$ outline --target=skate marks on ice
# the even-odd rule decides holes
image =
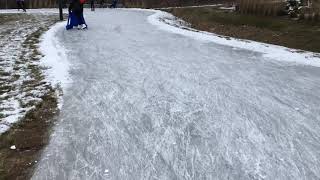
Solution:
[[[63,32],[59,37],[68,51],[68,57],[72,65],[71,74],[73,83],[64,97],[64,102],[59,123],[32,179],[257,179],[319,179],[320,175],[320,123],[320,92],[319,71],[318,67],[294,65],[284,62],[267,59],[260,53],[215,44],[211,42],[196,40],[184,36],[163,31],[149,24],[146,18],[153,13],[140,11],[97,11],[93,13],[88,13],[86,18],[90,25],[88,31]]]

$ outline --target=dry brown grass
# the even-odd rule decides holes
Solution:
[[[34,101],[24,102],[20,98],[21,107],[35,107],[27,113],[23,119],[18,123],[12,125],[10,130],[0,135],[0,180],[19,180],[30,179],[30,177],[38,159],[41,151],[44,147],[47,144],[50,132],[50,128],[53,124],[55,119],[54,117],[58,114],[57,103],[56,90],[45,84],[42,68],[38,64],[40,52],[39,53],[37,44],[39,43],[41,34],[46,31],[49,27],[56,22],[56,16],[44,17],[34,15],[20,14],[11,14],[9,15],[0,15],[0,22],[5,25],[0,27],[10,26],[9,31],[2,31],[0,35],[6,35],[15,27],[16,21],[25,28],[29,28],[32,26],[39,29],[37,30],[32,30],[33,33],[29,33],[26,39],[22,43],[23,49],[17,49],[17,54],[21,54],[18,58],[11,60],[15,62],[13,68],[22,69],[23,73],[18,74],[14,71],[9,73],[0,71],[0,77],[8,76],[13,78],[4,79],[9,82],[20,81],[19,79],[20,75],[24,75],[29,78],[27,80],[23,79],[22,84],[19,88],[20,89],[18,94],[26,93],[28,97],[34,97],[35,93],[30,93],[40,87],[44,87],[40,94],[45,93],[39,97],[43,101]],[[0,86],[0,95],[5,91],[6,91],[13,86]],[[17,147],[15,150],[9,149],[13,144]],[[0,113],[0,118],[4,118],[6,114]],[[39,22],[44,22],[40,24]]]
[[[286,4],[285,0],[239,0],[237,1],[238,5],[238,11],[241,13],[246,14],[250,14],[268,16],[276,16],[282,14],[282,13],[285,9]],[[320,20],[320,0],[313,0],[312,2],[312,6],[309,8],[303,8],[300,17],[302,19],[315,21],[313,20]]]
[[[246,39],[273,44],[284,46],[291,48],[299,49],[316,52],[320,52],[320,22],[304,21],[293,21],[286,17],[277,17],[261,16],[246,14],[242,14],[235,12],[227,12],[214,7],[206,7],[202,8],[183,8],[166,10],[178,17],[190,23],[193,28],[211,32],[221,35],[234,37],[242,39]]]

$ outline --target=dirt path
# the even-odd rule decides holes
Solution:
[[[40,35],[51,25],[57,21],[56,16],[39,14],[0,14],[0,111],[0,179],[26,179],[36,160],[37,154],[46,143],[47,135],[47,130],[56,111],[56,104],[55,91],[45,79],[43,72],[43,68],[39,66],[39,61],[42,56],[37,49]],[[15,123],[19,119],[19,123]]]

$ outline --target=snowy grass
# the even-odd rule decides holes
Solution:
[[[57,14],[59,13],[59,9],[58,8],[54,9],[52,8],[48,8],[50,9],[27,9],[27,12],[25,13],[21,11],[19,11],[16,9],[4,9],[0,10],[0,14],[46,14],[44,15],[53,14]],[[67,9],[63,9],[64,12],[68,12],[68,10]]]
[[[58,29],[63,29],[64,22],[56,24],[47,32],[39,38],[42,33],[48,26],[54,22],[54,18],[51,16],[54,11],[53,9],[43,10],[30,10],[27,14],[19,12],[15,10],[4,10],[0,11],[0,15],[4,21],[1,27],[0,34],[1,37],[0,44],[3,47],[0,51],[0,61],[1,65],[0,70],[1,77],[0,96],[0,134],[9,130],[11,126],[20,120],[31,110],[35,108],[38,103],[42,101],[42,97],[54,88],[60,87],[64,88],[68,78],[67,72],[68,65],[65,61],[66,58],[63,49],[55,38]],[[42,58],[41,53],[47,55]],[[40,45],[41,54],[38,50]]]
[[[19,23],[15,20],[20,18],[21,21],[24,21],[30,17],[14,16],[2,16],[2,28],[0,32],[2,36],[0,43],[1,48],[0,52],[1,56],[0,60],[1,64],[0,70],[2,73],[1,81],[0,106],[1,113],[0,130],[0,134],[8,130],[12,124],[16,122],[23,116],[25,112],[31,109],[32,107],[23,106],[23,104],[29,104],[37,98],[29,96],[28,92],[23,90],[28,88],[29,84],[27,82],[32,79],[29,73],[31,69],[33,62],[28,61],[25,59],[30,59],[33,54],[29,49],[29,45],[28,41],[32,39],[28,39],[28,35],[34,34],[36,31],[36,29],[32,27],[27,27],[28,25],[22,31],[21,27],[17,28],[14,28],[15,21],[18,25]]]

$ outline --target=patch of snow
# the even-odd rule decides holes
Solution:
[[[0,134],[1,134],[5,132],[10,129],[10,126],[4,124],[0,124]]]
[[[210,5],[205,5],[191,6],[181,6],[173,7],[159,8],[160,9],[165,9],[163,10],[168,9],[179,9],[188,8],[192,8],[207,7],[216,7],[224,5],[222,4],[212,4]]]
[[[13,145],[9,148],[12,150],[16,150],[16,147],[17,146]]]
[[[56,32],[57,34],[60,29],[64,29],[66,22],[60,22],[51,27],[41,38],[40,49],[41,53],[45,55],[41,60],[41,65],[49,68],[50,69],[46,70],[46,75],[54,87],[60,87],[65,91],[68,85],[71,82],[70,79],[69,73],[68,73],[70,65],[68,61],[67,60],[65,48],[64,48],[56,37]],[[62,104],[62,100],[60,97],[59,108],[61,108]]]
[[[235,10],[235,6],[231,6],[233,7],[219,7],[219,9],[224,10]]]
[[[16,123],[22,115],[20,112],[24,110],[20,107],[20,104],[18,100],[14,99],[8,101],[7,102],[0,106],[2,108],[10,107],[10,111],[3,110],[2,113],[7,115],[6,116],[4,119],[4,122],[11,124]]]
[[[302,52],[298,50],[293,49],[280,46],[257,42],[248,40],[242,40],[234,38],[227,38],[219,36],[216,34],[203,31],[198,31],[194,29],[187,27],[182,27],[180,26],[180,22],[175,26],[172,25],[172,20],[173,22],[177,18],[171,14],[158,10],[146,10],[154,13],[148,17],[148,21],[153,25],[157,26],[161,29],[169,32],[186,36],[199,40],[211,42],[232,47],[241,49],[245,49],[256,52],[262,53],[265,58],[281,61],[286,61],[304,65],[308,65],[313,66],[320,67],[320,54],[311,52],[304,51]],[[133,10],[138,10],[137,8]],[[169,23],[168,25],[167,20]]]

